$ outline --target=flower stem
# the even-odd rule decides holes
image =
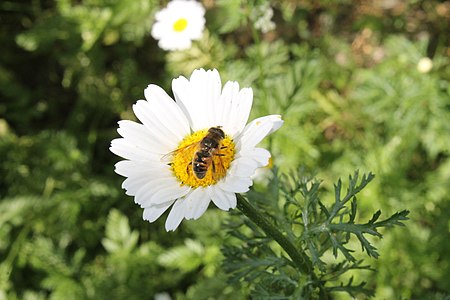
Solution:
[[[313,268],[312,264],[308,256],[304,252],[299,249],[284,235],[266,218],[258,212],[256,208],[252,205],[241,195],[237,193],[237,208],[245,215],[263,230],[266,234],[272,238],[284,249],[300,272],[305,275],[310,276],[318,287],[321,295],[321,299],[328,299],[329,297],[326,292],[324,287],[315,274]]]

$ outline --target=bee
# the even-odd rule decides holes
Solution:
[[[210,166],[213,168],[213,174],[216,170],[216,166],[213,160],[213,156],[224,156],[220,152],[222,140],[226,137],[223,131],[220,127],[211,127],[208,131],[207,135],[199,142],[197,150],[194,155],[192,161],[192,166],[193,172],[198,179],[204,178]]]
[[[203,179],[210,168],[212,168],[212,173],[214,178],[218,174],[223,174],[224,167],[220,158],[225,155],[219,152],[220,150],[226,148],[222,146],[222,142],[225,137],[225,133],[221,128],[221,126],[217,126],[209,128],[206,135],[198,142],[193,143],[178,149],[162,157],[175,155],[180,152],[186,151],[193,148],[191,147],[196,147],[191,161],[186,168],[186,172],[189,173],[190,169],[197,179]],[[215,163],[213,157],[219,157],[218,163]]]

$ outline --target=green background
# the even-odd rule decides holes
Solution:
[[[380,252],[380,258],[365,261],[378,271],[360,275],[376,293],[376,299],[442,299],[450,294],[450,158],[450,84],[449,49],[450,1],[307,1],[275,1],[203,0],[206,11],[206,28],[203,38],[186,51],[164,52],[150,35],[154,13],[167,3],[147,0],[29,1],[4,1],[0,4],[0,299],[153,299],[155,294],[166,293],[177,299],[211,299],[235,297],[246,298],[249,288],[246,284],[229,285],[221,266],[221,246],[229,240],[224,224],[228,218],[240,218],[212,207],[197,221],[184,221],[175,233],[166,233],[164,229],[165,215],[153,224],[142,220],[142,211],[121,188],[122,178],[113,172],[115,162],[121,160],[108,151],[110,141],[118,136],[115,130],[119,119],[135,119],[130,106],[143,96],[143,90],[150,82],[161,86],[170,94],[170,81],[181,74],[188,76],[196,68],[218,68],[224,82],[231,79],[253,88],[255,96],[251,119],[268,114],[282,114],[285,125],[262,144],[272,151],[274,165],[284,172],[303,166],[322,180],[323,197],[332,199],[332,183],[357,169],[374,172],[377,176],[358,199],[361,218],[368,218],[378,208],[388,215],[405,208],[411,211],[407,226],[386,232],[383,240],[373,240]],[[273,6],[276,29],[263,34],[252,26],[258,17],[258,7]],[[424,57],[432,58],[432,69],[425,72],[417,66]]]

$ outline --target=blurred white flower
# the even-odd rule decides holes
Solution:
[[[153,222],[172,206],[166,221],[166,231],[175,230],[183,219],[197,219],[205,212],[211,201],[220,209],[225,210],[237,207],[236,193],[247,192],[253,183],[251,177],[257,168],[268,165],[270,156],[269,151],[255,146],[265,137],[283,125],[280,115],[270,115],[256,119],[246,125],[253,101],[253,93],[251,88],[240,89],[238,82],[227,82],[222,89],[221,79],[217,70],[208,70],[199,69],[194,71],[189,79],[181,76],[172,81],[172,88],[175,98],[174,102],[161,87],[150,85],[144,91],[146,100],[139,100],[133,107],[136,116],[143,124],[125,120],[119,122],[119,134],[123,137],[112,141],[110,149],[113,153],[126,159],[117,163],[115,172],[128,178],[121,184],[127,194],[135,197],[135,201],[144,208],[143,219]]]
[[[166,292],[162,292],[164,293],[156,293],[154,296],[154,300],[172,300],[172,299],[168,293]]]
[[[427,57],[424,57],[420,59],[417,65],[417,70],[421,73],[427,73],[432,69],[433,63],[431,59]]]
[[[167,7],[157,12],[155,16],[155,22],[150,33],[158,42],[159,47],[165,50],[182,50],[190,48],[193,40],[199,40],[202,36],[206,19],[204,18],[205,10],[199,2],[186,0],[174,0],[168,3]]]
[[[273,16],[273,10],[268,3],[265,3],[253,9],[251,17],[253,21],[254,19],[254,25],[256,29],[261,30],[262,33],[266,33],[270,31],[275,29],[276,25],[275,24],[271,19]]]

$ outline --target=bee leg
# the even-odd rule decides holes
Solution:
[[[189,170],[191,165],[192,165],[192,162],[191,162],[187,165],[186,172],[188,174],[189,174]]]
[[[225,156],[225,154],[217,153],[213,155],[217,156]]]
[[[223,146],[219,149],[226,149],[227,147],[228,146]]]

